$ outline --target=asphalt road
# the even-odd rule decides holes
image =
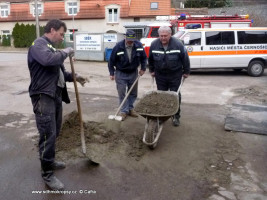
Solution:
[[[132,138],[141,139],[144,128],[145,120],[140,117],[136,120],[131,118],[119,125],[119,130],[125,135],[117,141],[116,146],[103,153],[103,159],[99,167],[90,167],[82,157],[75,159],[70,158],[66,160],[68,167],[64,170],[55,173],[63,181],[66,187],[65,194],[48,194],[40,175],[40,167],[36,145],[38,141],[36,128],[30,100],[27,91],[29,83],[29,75],[25,53],[0,53],[0,151],[0,192],[3,199],[97,199],[101,200],[110,199],[133,199],[137,200],[150,199],[190,200],[213,199],[217,200],[224,199],[250,200],[254,199],[267,200],[267,161],[267,136],[237,132],[228,132],[224,130],[224,123],[225,117],[231,108],[231,103],[249,103],[266,105],[267,83],[267,70],[262,77],[255,78],[247,76],[245,71],[237,73],[230,70],[200,71],[193,72],[185,82],[182,89],[182,111],[181,126],[177,128],[171,126],[170,121],[166,122],[158,147],[153,151],[141,146],[142,154],[136,160],[136,154],[131,157],[126,152],[126,148],[133,148],[129,142]],[[76,72],[88,76],[91,82],[84,87],[79,87],[84,117],[85,120],[98,122],[107,125],[107,116],[115,112],[118,105],[116,89],[114,82],[110,81],[107,69],[107,62],[91,62],[77,61],[75,64]],[[139,97],[151,89],[151,76],[147,73],[139,80]],[[73,83],[67,83],[72,101],[70,105],[64,105],[64,115],[76,109]],[[236,90],[254,88],[260,93],[240,93]],[[65,67],[70,71],[70,65],[66,60]],[[257,101],[253,98],[257,96]]]

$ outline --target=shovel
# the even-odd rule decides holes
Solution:
[[[109,114],[108,119],[114,119],[118,121],[122,121],[122,117],[121,116],[117,116],[120,111],[121,107],[123,106],[129,95],[132,90],[136,84],[140,77],[140,75],[138,75],[138,76],[127,93],[120,105],[115,114],[116,115],[110,115]]]
[[[75,91],[77,103],[77,107],[79,116],[80,124],[81,141],[82,147],[82,152],[86,157],[86,146],[85,142],[84,129],[82,115],[80,101],[78,89],[77,84],[75,73],[73,62],[72,56],[69,56],[71,68],[72,73],[73,77],[73,80]],[[93,165],[98,165],[99,163],[94,161],[90,158],[88,157],[90,163],[95,164]]]

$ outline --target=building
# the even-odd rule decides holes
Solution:
[[[109,0],[39,0],[37,2],[38,17],[39,23],[43,27],[49,19],[54,19],[54,18],[63,20],[66,24],[68,28],[67,34],[71,34],[75,31],[82,31],[92,33],[125,33],[124,23],[132,22],[154,21],[156,16],[161,15],[171,15],[171,0],[159,0],[155,1],[151,0],[117,0],[115,1]],[[16,23],[32,24],[36,24],[35,11],[35,1],[19,0],[0,0],[0,35],[7,35],[12,34],[12,31]],[[142,34],[142,30],[136,30],[137,33]]]

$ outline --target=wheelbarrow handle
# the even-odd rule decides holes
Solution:
[[[151,78],[151,90],[154,91],[155,79],[155,77],[151,76],[152,80]]]
[[[177,93],[178,95],[184,82],[185,78],[182,76],[181,82],[179,87],[177,91]],[[151,86],[151,90],[154,91],[155,79],[155,77],[152,77]]]
[[[178,95],[184,82],[185,78],[182,76],[181,82],[179,87],[177,91],[177,93]]]

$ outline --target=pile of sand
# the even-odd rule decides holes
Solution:
[[[84,132],[86,145],[86,149],[88,156],[92,157],[97,157],[98,161],[106,157],[110,157],[112,154],[134,158],[135,160],[139,160],[144,154],[147,150],[145,145],[142,142],[142,134],[136,135],[127,134],[121,131],[117,133],[107,129],[104,123],[97,122],[89,121],[84,123]],[[81,152],[81,147],[80,124],[78,112],[74,111],[65,116],[60,135],[57,139],[56,146],[57,157],[65,161],[79,157],[83,157],[83,154]]]
[[[153,114],[157,115],[168,116],[172,115],[176,113],[178,109],[179,104],[178,106],[179,101],[177,96],[172,94],[167,93],[169,92],[157,91],[159,92],[155,91],[145,95],[144,97],[140,99],[140,101],[136,104],[135,109],[136,112],[144,114]]]

